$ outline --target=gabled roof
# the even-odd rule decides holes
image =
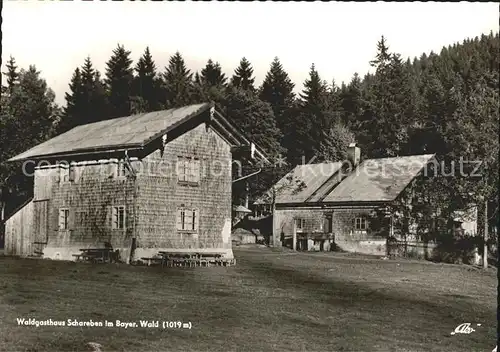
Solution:
[[[215,107],[210,102],[183,107],[122,117],[79,126],[40,144],[8,160],[9,161],[16,161],[64,156],[78,154],[89,154],[120,149],[141,149],[153,141],[158,140],[165,134],[184,125],[194,127],[196,123],[195,118],[202,117],[206,122],[210,119],[215,120],[212,127],[228,138],[236,145],[245,145],[251,143],[239,131],[220,114],[212,109],[209,114],[208,110]],[[258,151],[258,155],[264,158],[263,153]],[[170,140],[167,135],[167,142]]]
[[[291,171],[277,182],[275,186],[276,192],[276,203],[288,203],[303,202],[311,197],[315,196],[315,192],[328,180],[340,170],[342,163],[325,163],[298,165]],[[268,204],[267,199],[272,196],[272,190],[269,190],[266,194],[255,201],[254,204]]]
[[[364,160],[352,173],[344,174],[345,170],[342,166],[342,162],[316,164],[298,165],[275,185],[279,192],[276,198],[276,204],[349,203],[387,202],[395,200],[399,195],[433,158],[434,154]],[[291,180],[298,182],[303,181],[307,187],[294,191],[292,187],[280,189],[280,185],[291,184]],[[263,204],[262,198],[254,204]]]
[[[288,203],[303,202],[313,195],[315,191],[319,189],[325,182],[341,168],[342,163],[326,163],[314,164],[298,165],[288,174],[279,181],[276,185],[277,192],[276,199],[276,203]],[[302,188],[296,181],[303,182]]]
[[[15,161],[53,155],[68,154],[72,152],[82,152],[96,150],[103,150],[121,147],[139,147],[143,146],[156,137],[165,133],[173,127],[192,117],[196,116],[210,108],[210,104],[204,103],[185,107],[121,117],[78,126],[66,132],[40,144],[8,160]]]
[[[323,202],[371,202],[392,201],[396,199],[399,195],[428,163],[434,156],[432,153],[427,155],[422,155],[365,160],[357,167],[355,171],[348,176],[324,198]]]

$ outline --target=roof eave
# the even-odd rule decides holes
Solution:
[[[225,138],[228,143],[231,144],[227,139],[228,138],[243,145],[247,144],[251,146],[252,142],[245,137],[240,131],[221,114],[215,108],[215,104],[211,102],[209,103],[203,103],[199,109],[186,116],[182,119],[162,130],[140,143],[123,144],[108,146],[102,146],[95,148],[86,148],[78,149],[67,152],[31,156],[27,157],[18,157],[30,151],[25,152],[7,160],[7,162],[16,162],[32,160],[51,159],[89,155],[109,153],[134,150],[144,150],[156,141],[166,134],[168,144],[168,134],[192,120],[192,119],[205,113],[210,109],[214,109],[213,113],[206,115],[206,122],[213,118],[220,125],[219,128],[223,130],[224,134],[229,134]],[[255,153],[259,159],[270,165],[270,162],[261,148],[252,143],[255,145]],[[204,116],[202,121],[205,121]]]
[[[59,153],[40,155],[31,157],[17,158],[15,157],[7,160],[7,162],[15,162],[32,160],[49,159],[54,159],[58,158],[97,154],[108,153],[127,151],[134,150],[142,150],[143,148],[140,144],[134,143],[136,144],[122,144],[122,145],[94,148],[86,148],[65,153]]]
[[[315,208],[324,208],[349,207],[378,207],[387,205],[393,202],[395,200],[379,200],[375,201],[347,201],[325,202],[307,202],[285,203],[276,203],[276,208],[306,208],[310,207]]]

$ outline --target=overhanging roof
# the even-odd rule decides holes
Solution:
[[[276,203],[289,203],[304,202],[309,198],[333,175],[341,168],[342,163],[338,162],[339,163],[325,163],[298,165],[289,173],[277,182],[275,186],[276,192]],[[264,199],[259,199],[253,204],[261,204],[266,203]],[[271,191],[269,191],[267,197],[271,197]]]
[[[228,138],[236,145],[245,145],[251,142],[218,112],[209,114],[208,110],[214,107],[212,103],[203,103],[183,107],[122,117],[79,126],[40,144],[8,160],[8,162],[83,154],[91,154],[122,149],[142,149],[152,142],[167,134],[167,143],[169,132],[185,124],[189,124],[198,116],[206,116],[205,121],[214,120],[212,127]],[[263,151],[258,150],[257,154],[265,159]]]
[[[365,160],[351,173],[343,175],[342,162],[301,165],[296,167],[276,184],[278,191],[276,198],[276,205],[306,206],[316,204],[373,204],[394,201],[401,193],[434,157],[434,153],[426,155],[419,155]],[[279,189],[281,184],[290,180],[304,181],[305,188],[294,192],[292,188],[286,188],[280,193]],[[267,203],[264,199],[260,199],[253,204],[262,204]]]
[[[323,199],[324,202],[371,202],[392,201],[396,199],[399,195],[428,163],[434,156],[432,153],[427,155],[421,155],[398,157],[365,160],[357,167],[355,171],[348,176]]]

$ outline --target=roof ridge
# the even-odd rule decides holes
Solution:
[[[75,129],[83,126],[87,126],[99,123],[106,122],[116,121],[120,119],[133,117],[134,116],[142,116],[147,114],[160,113],[170,111],[170,115],[173,112],[171,111],[199,105],[211,104],[208,102],[204,102],[202,103],[194,104],[190,104],[185,106],[177,107],[166,109],[157,110],[148,112],[143,112],[135,113],[130,115],[120,116],[108,119],[92,122],[85,124],[77,126],[76,126],[70,130],[66,131],[68,132]],[[67,132],[60,134],[61,135],[65,133]]]
[[[406,158],[423,157],[430,157],[435,155],[435,153],[430,153],[428,154],[420,154],[406,155],[391,157],[373,158],[365,159],[359,164],[372,160],[379,160],[398,159]]]

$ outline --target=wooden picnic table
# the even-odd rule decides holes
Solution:
[[[86,261],[92,261],[97,262],[99,261],[106,262],[111,260],[111,254],[114,250],[111,248],[85,248],[79,250],[83,253],[77,254],[73,254],[74,257],[78,260],[82,259]]]
[[[162,267],[166,264],[169,266],[187,265],[190,266],[210,266],[211,261],[217,265],[222,265],[222,254],[219,252],[175,252],[159,251],[160,256],[162,256]]]

